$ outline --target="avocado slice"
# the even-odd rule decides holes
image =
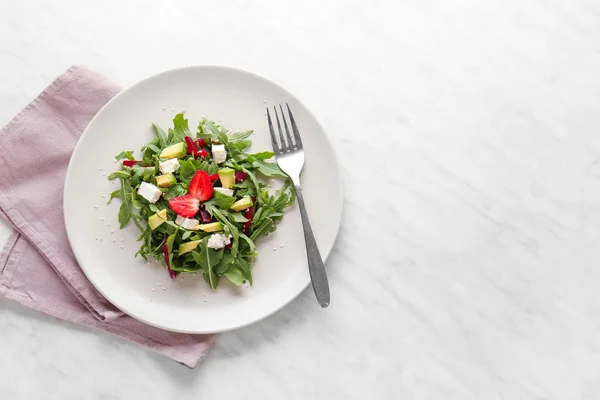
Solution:
[[[177,182],[176,178],[175,177],[172,173],[168,173],[156,177],[157,186],[160,187],[164,188],[168,188],[176,184]]]
[[[252,200],[250,196],[244,196],[243,198],[235,202],[230,208],[236,211],[241,211],[246,209],[252,206],[253,204]]]
[[[233,169],[229,168],[225,168],[218,171],[219,178],[223,188],[229,189],[230,188],[234,185],[235,181],[235,172]]]
[[[195,249],[201,242],[201,240],[194,240],[196,241],[192,241],[180,244],[179,249],[179,254],[183,254],[191,251]]]
[[[186,146],[185,142],[182,142],[175,144],[164,149],[163,150],[160,155],[161,158],[173,159],[174,158],[183,158],[186,154]]]
[[[151,230],[155,230],[157,228],[165,222],[167,218],[167,210],[163,209],[152,215],[148,218],[148,224],[151,229]]]
[[[201,230],[207,232],[213,232],[222,231],[223,229],[223,224],[220,222],[212,222],[214,223],[202,224],[201,224],[196,227]]]

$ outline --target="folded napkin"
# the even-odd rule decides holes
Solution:
[[[215,340],[215,335],[193,335],[168,332],[144,324],[122,313],[100,295],[87,279],[78,265],[69,245],[63,219],[63,190],[66,171],[72,151],[81,133],[99,109],[119,91],[119,87],[105,78],[83,67],[75,66],[56,79],[49,87],[0,131],[0,216],[8,221],[15,230],[0,255],[0,294],[27,306],[58,318],[109,332],[141,345],[193,368],[203,359]]]

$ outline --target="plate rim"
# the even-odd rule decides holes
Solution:
[[[322,261],[326,263],[338,239],[342,220],[344,200],[344,188],[339,160],[332,142],[321,124],[314,114],[301,100],[275,81],[254,72],[235,67],[223,65],[202,64],[173,68],[148,76],[121,90],[101,107],[87,124],[78,139],[69,159],[63,190],[63,208],[65,227],[69,244],[79,266],[90,283],[108,302],[129,316],[148,325],[172,332],[192,334],[211,334],[237,330],[261,321],[273,315],[284,308],[305,291],[311,283],[310,277],[301,285],[299,290],[292,293],[276,307],[257,318],[251,319],[224,329],[211,330],[183,329],[176,329],[158,324],[138,316],[131,312],[128,307],[116,304],[102,288],[96,285],[81,261],[81,254],[73,245],[74,239],[69,228],[71,224],[68,210],[65,204],[70,181],[74,171],[73,160],[80,148],[82,141],[88,133],[89,128],[106,110],[109,105],[131,90],[161,76],[177,73],[181,71],[190,70],[223,69],[250,76],[256,79],[263,80],[269,84],[274,85],[288,96],[300,104],[314,121],[324,134],[324,139],[331,148],[334,163],[337,170],[337,189],[340,193],[335,222],[336,228],[332,243],[325,251],[321,251]],[[319,304],[315,300],[315,305]]]

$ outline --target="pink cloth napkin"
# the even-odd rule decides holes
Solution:
[[[101,76],[83,67],[74,66],[60,76],[39,96],[0,131],[0,215],[16,229],[0,255],[0,294],[27,306],[58,318],[109,332],[141,345],[193,368],[203,359],[215,340],[215,335],[193,335],[168,332],[144,324],[122,313],[100,295],[87,279],[78,265],[68,243],[63,217],[63,188],[66,171],[72,151],[80,135],[94,115],[120,90],[118,86]]]

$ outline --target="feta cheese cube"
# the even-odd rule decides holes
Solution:
[[[228,196],[233,196],[234,192],[232,189],[230,189],[219,187],[214,187],[214,191],[216,191]]]
[[[179,215],[177,215],[175,222],[177,225],[181,225],[182,228],[191,230],[199,224],[199,220],[191,218],[185,218]]]
[[[209,237],[207,244],[208,249],[209,248],[218,249],[222,248],[231,243],[231,235],[226,236],[223,234],[214,234]]]
[[[144,198],[151,203],[156,203],[163,193],[154,185],[146,182],[142,182],[137,192],[140,196]]]
[[[213,161],[218,164],[223,162],[226,160],[227,154],[224,145],[217,145],[213,144],[212,147],[212,153]]]
[[[159,165],[159,169],[163,174],[176,172],[175,171],[180,167],[180,164],[177,158],[173,158],[160,163]]]

